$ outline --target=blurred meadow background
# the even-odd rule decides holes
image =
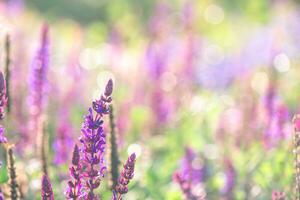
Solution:
[[[101,0],[7,0],[0,3],[0,67],[3,73],[7,73],[5,66],[8,34],[10,43],[10,60],[8,92],[8,107],[2,124],[5,128],[5,134],[10,144],[14,144],[15,165],[21,199],[40,199],[41,182],[43,163],[38,153],[41,149],[46,152],[46,161],[55,199],[65,199],[64,193],[70,178],[69,171],[74,143],[79,143],[82,124],[91,102],[101,96],[109,79],[113,80],[114,88],[112,102],[119,157],[122,164],[132,152],[136,154],[135,176],[129,184],[129,190],[123,199],[142,200],[221,199],[225,200],[244,199],[273,199],[283,191],[288,199],[293,199],[295,195],[294,143],[292,118],[300,109],[300,2],[289,0]],[[37,111],[29,97],[33,95],[31,81],[33,74],[31,67],[40,43],[41,31],[47,24],[49,32],[49,64],[45,79],[47,83],[45,87],[43,113],[45,141],[41,148],[35,145],[36,136],[32,131],[32,118]],[[9,180],[5,149],[1,146],[0,157],[2,164],[0,171],[0,186],[6,199],[10,199],[7,184]],[[105,178],[98,193],[105,199],[111,199],[111,192],[108,188],[108,182]],[[110,133],[109,117],[104,116],[104,133]]]

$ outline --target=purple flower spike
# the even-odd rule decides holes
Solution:
[[[38,126],[38,121],[43,111],[44,107],[46,103],[46,99],[47,83],[47,74],[49,63],[49,47],[48,28],[45,24],[42,28],[40,46],[37,51],[32,63],[30,70],[29,83],[29,100],[30,121],[29,128],[31,133],[29,140],[30,140],[36,137]]]
[[[0,119],[1,121],[4,117],[5,106],[7,105],[7,101],[6,88],[6,83],[2,72],[0,72]],[[4,131],[5,131],[4,127],[0,125],[0,144],[3,143],[7,143],[7,139],[4,135]]]
[[[82,144],[81,150],[83,154],[82,157],[84,170],[82,180],[85,184],[84,185],[88,192],[84,195],[84,199],[93,200],[98,199],[98,196],[94,194],[94,190],[98,188],[101,182],[101,178],[104,177],[104,173],[106,169],[104,165],[104,155],[106,140],[106,136],[103,129],[103,115],[109,114],[110,110],[109,107],[112,100],[111,96],[113,84],[111,80],[109,80],[104,93],[99,100],[93,101],[93,109],[89,107],[89,114],[85,116],[83,125],[81,131],[82,135],[79,139]],[[97,113],[94,116],[93,110]]]
[[[119,178],[118,183],[118,184],[115,189],[118,194],[117,193],[118,198],[116,199],[120,200],[122,199],[122,195],[127,193],[128,191],[128,185],[130,181],[134,176],[134,170],[136,158],[136,154],[134,153],[130,155],[125,164]]]
[[[0,72],[0,119],[2,120],[4,117],[5,106],[7,105],[6,87],[6,85],[4,77],[2,72]]]
[[[112,79],[109,79],[109,80],[106,86],[104,94],[106,96],[111,96],[113,89],[113,83]]]
[[[40,46],[36,53],[36,55],[33,61],[31,68],[30,81],[29,79],[30,87],[30,96],[31,114],[37,115],[40,114],[42,108],[45,100],[44,95],[46,88],[46,77],[48,69],[49,63],[49,48],[48,29],[45,25],[42,29]]]
[[[80,173],[81,169],[82,169],[80,163],[80,154],[78,146],[77,147],[77,143],[74,148],[72,160],[72,165],[69,170],[70,172],[70,174],[73,179],[73,182],[71,179],[68,183],[68,187],[66,193],[66,195],[67,199],[71,199],[75,200],[78,199],[83,196],[82,190],[82,186],[81,179],[82,177]]]
[[[112,100],[111,93],[112,95],[113,88],[113,84],[112,79],[110,79],[107,84],[105,88],[105,92],[104,93],[101,97],[100,100],[97,100],[93,101],[93,107],[94,111],[101,115],[105,114],[109,114],[109,104]]]
[[[41,197],[42,195],[42,200],[54,200],[54,197],[52,189],[51,183],[47,175],[44,174],[42,178],[42,192]]]

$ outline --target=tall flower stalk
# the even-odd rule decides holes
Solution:
[[[294,126],[294,145],[295,163],[295,199],[298,200],[300,199],[300,115],[298,114],[299,115],[295,115],[293,120]]]
[[[106,138],[103,128],[103,116],[110,113],[109,106],[112,100],[111,96],[113,88],[113,84],[112,80],[109,80],[106,86],[104,93],[99,100],[93,101],[92,108],[89,108],[89,114],[86,116],[81,130],[82,134],[79,141],[83,144],[81,150],[83,154],[83,161],[84,169],[83,178],[85,183],[85,187],[88,193],[84,197],[84,199],[92,200],[99,199],[98,195],[94,194],[94,190],[100,186],[101,178],[104,177],[104,173],[106,169],[104,165],[104,154],[106,141],[105,136]],[[94,117],[94,112],[96,113]]]
[[[42,200],[54,200],[54,196],[51,183],[50,180],[47,175],[44,174],[42,178],[41,190],[41,194]]]
[[[5,111],[5,107],[7,104],[6,88],[6,84],[2,72],[0,72],[0,120],[3,120]],[[1,125],[0,126],[0,144],[3,143],[7,143],[7,139],[4,135],[5,128]]]
[[[7,150],[8,166],[9,177],[10,195],[11,200],[17,200],[19,199],[18,188],[19,187],[17,181],[17,176],[15,166],[15,161],[14,159],[12,146],[9,146]]]
[[[82,176],[80,172],[81,172],[82,167],[80,163],[80,153],[77,144],[75,144],[73,152],[72,161],[72,165],[69,169],[72,180],[69,180],[68,183],[68,187],[66,193],[66,198],[69,199],[76,200],[83,196],[82,188],[82,184],[81,180]]]
[[[110,112],[109,116],[110,120],[110,134],[108,134],[108,139],[107,137],[108,142],[107,146],[108,158],[108,169],[110,181],[109,180],[109,185],[110,189],[114,189],[116,186],[118,182],[119,172],[119,165],[120,163],[118,153],[117,138],[115,124],[113,111],[113,107],[111,104],[110,108]]]
[[[47,78],[47,74],[49,62],[49,48],[48,27],[43,25],[41,36],[40,46],[38,50],[31,66],[31,70],[29,80],[29,106],[30,116],[29,133],[31,134],[28,139],[32,139],[36,138],[37,134],[39,121],[43,111],[46,102],[46,98]]]
[[[6,87],[7,105],[7,111],[8,115],[10,113],[11,103],[12,102],[10,98],[10,62],[11,64],[10,51],[11,46],[10,43],[10,36],[8,35],[6,35],[5,42],[5,73]]]
[[[38,142],[39,147],[38,148],[40,151],[40,159],[42,167],[42,170],[44,174],[48,175],[48,171],[47,156],[46,156],[48,148],[47,147],[48,141],[47,143],[48,138],[46,134],[46,130],[45,127],[46,121],[45,116],[44,116],[40,118],[37,129],[39,140],[39,144]]]
[[[113,195],[112,200],[122,200],[122,195],[126,194],[128,191],[128,185],[130,181],[134,176],[134,171],[136,158],[136,154],[134,153],[130,155],[127,160],[123,167],[123,169],[118,180],[117,186],[113,192]]]

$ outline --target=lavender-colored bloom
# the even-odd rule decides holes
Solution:
[[[6,88],[6,83],[2,72],[0,72],[0,119],[1,121],[4,117],[5,107],[7,104]]]
[[[4,117],[5,107],[7,103],[6,90],[6,84],[2,72],[0,72],[0,119],[1,121]],[[3,143],[7,143],[7,139],[4,135],[4,131],[5,131],[4,127],[0,125],[0,144]]]
[[[31,119],[30,122],[30,132],[33,133],[32,137],[35,137],[36,135],[38,121],[43,111],[45,104],[46,100],[45,96],[47,85],[47,74],[49,62],[49,47],[48,30],[48,26],[43,26],[41,35],[41,39],[40,46],[38,50],[31,66],[30,72],[29,83],[29,106]]]
[[[136,154],[134,153],[130,155],[127,160],[123,167],[123,169],[118,180],[118,183],[115,189],[115,193],[116,191],[118,198],[116,199],[120,200],[122,199],[122,195],[127,193],[128,191],[128,185],[130,181],[134,176],[134,170],[136,158]]]
[[[81,130],[82,134],[80,138],[80,141],[83,145],[81,150],[83,154],[84,168],[84,175],[85,186],[88,191],[84,198],[91,200],[98,199],[98,196],[94,194],[94,189],[98,188],[100,184],[102,178],[106,169],[104,165],[104,153],[106,141],[105,140],[106,135],[105,135],[102,124],[103,124],[102,116],[109,113],[109,106],[112,99],[110,96],[112,92],[113,85],[111,80],[109,80],[106,86],[105,92],[100,99],[93,102],[93,109],[89,108],[89,114],[86,116]],[[94,117],[93,110],[97,113]]]
[[[42,187],[41,187],[42,189],[41,194],[42,200],[54,200],[54,197],[52,188],[50,180],[47,175],[44,174],[42,178]]]
[[[81,179],[82,177],[80,173],[82,167],[80,163],[80,154],[78,146],[77,147],[77,143],[74,148],[72,159],[72,165],[69,169],[71,177],[73,178],[73,182],[71,179],[68,183],[68,187],[66,193],[66,195],[67,199],[71,199],[75,200],[78,199],[83,196],[82,188],[82,184]]]

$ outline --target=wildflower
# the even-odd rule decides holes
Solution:
[[[106,136],[103,129],[103,121],[102,116],[109,113],[109,105],[112,100],[111,96],[113,84],[112,85],[112,80],[109,80],[106,86],[105,92],[100,99],[93,102],[93,109],[89,108],[89,114],[86,116],[81,130],[82,134],[79,139],[82,144],[82,149],[84,165],[85,166],[83,176],[86,184],[85,185],[88,191],[84,198],[91,200],[98,199],[97,195],[94,194],[94,189],[98,188],[100,184],[102,178],[106,169],[104,165],[104,153],[106,141]],[[96,112],[96,115],[93,114],[93,110]]]
[[[70,174],[73,179],[73,182],[72,180],[68,181],[68,187],[66,192],[66,196],[68,199],[72,199],[75,200],[81,197],[82,195],[82,186],[81,177],[82,179],[80,172],[82,168],[81,169],[80,158],[80,153],[77,144],[75,144],[73,152],[72,161],[72,166],[69,168]]]
[[[122,195],[127,193],[128,191],[128,185],[130,181],[134,176],[134,170],[136,158],[136,154],[134,153],[128,157],[128,158],[125,164],[118,180],[118,183],[115,189],[115,193],[116,192],[118,197],[117,199],[120,200],[122,199]],[[115,195],[117,195],[116,194],[112,194]]]
[[[52,189],[51,183],[47,175],[44,174],[42,178],[42,190],[41,194],[42,200],[54,200],[54,197]]]
[[[31,70],[29,80],[29,101],[30,117],[31,115],[30,122],[30,130],[32,137],[36,137],[37,133],[37,127],[39,122],[38,122],[44,108],[46,99],[45,96],[47,85],[47,74],[49,62],[49,46],[48,31],[48,27],[44,26],[42,29],[40,46],[38,50],[31,66]]]
[[[10,93],[10,62],[11,64],[10,55],[10,36],[8,35],[6,35],[5,42],[5,77],[6,82],[7,104],[7,113],[11,112],[10,111],[11,104]]]
[[[18,189],[17,176],[15,166],[15,162],[13,154],[13,150],[11,146],[9,146],[7,150],[8,164],[7,169],[8,167],[9,175],[10,196],[12,200],[17,200],[19,198]]]
[[[6,89],[6,85],[3,74],[0,71],[0,119],[1,121],[4,117],[5,106],[7,105]],[[0,125],[0,144],[3,143],[7,143],[7,139],[4,135],[4,131],[5,131],[4,127]]]
[[[4,117],[5,106],[7,105],[6,87],[6,83],[2,72],[0,72],[0,119],[1,121]]]

